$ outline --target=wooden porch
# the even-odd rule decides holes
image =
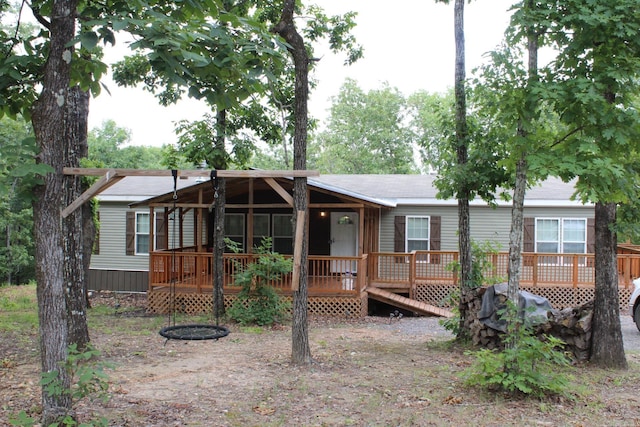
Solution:
[[[368,288],[376,288],[403,295],[412,300],[436,307],[423,313],[442,315],[442,301],[458,284],[458,275],[453,267],[458,258],[458,253],[451,251],[415,251],[410,253],[375,253],[352,257],[308,256],[308,293],[311,310],[319,314],[362,316],[367,314]],[[171,292],[183,299],[182,305],[189,312],[207,311],[200,305],[211,306],[213,258],[210,252],[197,252],[193,247],[178,251],[158,251],[151,254],[148,292],[151,311],[166,312]],[[549,298],[554,307],[575,305],[592,298],[595,278],[594,254],[560,254],[524,253],[521,280],[522,288]],[[640,254],[620,253],[618,257],[620,300],[623,307],[633,289],[632,279],[640,277]],[[251,254],[224,254],[224,283],[225,303],[229,304],[240,289],[234,282],[233,278],[237,271],[256,257]],[[484,272],[486,278],[495,281],[507,281],[508,252],[491,254],[491,268]],[[272,284],[284,297],[292,297],[291,274]],[[393,299],[386,298],[385,302],[393,304]]]

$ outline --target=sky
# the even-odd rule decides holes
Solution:
[[[384,82],[398,89],[406,96],[419,90],[442,92],[453,86],[455,52],[453,22],[453,0],[447,5],[427,0],[315,0],[316,4],[323,7],[328,14],[344,13],[348,11],[357,11],[355,34],[358,42],[364,46],[364,58],[350,66],[344,65],[344,55],[335,55],[318,46],[314,54],[321,59],[316,63],[312,77],[318,81],[318,87],[310,94],[309,109],[311,116],[322,120],[327,117],[332,97],[337,95],[346,78],[353,78],[364,91],[381,88]],[[174,123],[181,120],[198,120],[209,110],[202,102],[187,100],[170,107],[161,107],[153,95],[139,88],[120,88],[107,77],[104,81],[110,92],[104,91],[90,102],[89,129],[99,127],[104,120],[114,120],[117,125],[131,130],[133,145],[159,146],[175,142]],[[484,54],[498,45],[508,24],[509,16],[508,10],[515,0],[484,0],[465,4],[465,31],[467,76],[471,76],[471,70],[485,62]],[[125,42],[114,48],[106,48],[105,63],[115,62],[127,51]]]

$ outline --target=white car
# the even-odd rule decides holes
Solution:
[[[635,288],[630,298],[629,305],[629,313],[633,319],[639,331],[640,331],[640,278],[636,278],[633,282]]]

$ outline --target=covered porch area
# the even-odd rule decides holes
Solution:
[[[368,264],[366,254],[378,251],[379,217],[383,204],[309,183],[307,192],[308,206],[307,232],[309,253],[307,266],[308,276],[308,291],[311,311],[321,314],[359,316],[367,315],[367,307],[365,290]],[[214,197],[213,187],[208,181],[177,191],[175,199],[172,192],[132,205],[136,207],[148,206],[152,218],[149,235],[156,248],[149,255],[149,277],[148,296],[150,309],[155,312],[166,312],[176,306],[190,313],[206,311],[212,304],[214,263],[212,247],[214,229],[211,208]],[[271,240],[273,250],[286,256],[293,256],[295,238],[292,225],[293,213],[293,180],[288,178],[258,177],[225,178],[225,236],[243,248],[241,253],[225,253],[223,257],[223,288],[227,305],[241,289],[234,284],[234,274],[256,258],[255,249],[265,237]],[[292,296],[292,275],[272,284],[283,296]],[[182,301],[176,305],[176,298]]]

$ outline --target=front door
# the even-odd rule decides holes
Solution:
[[[347,257],[357,256],[359,221],[359,217],[357,213],[353,212],[331,212],[330,237],[331,246],[330,251],[330,256],[349,256]],[[332,272],[351,273],[355,273],[357,268],[357,263],[354,261],[334,261],[332,264]]]

